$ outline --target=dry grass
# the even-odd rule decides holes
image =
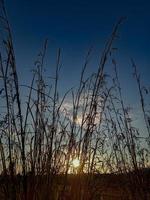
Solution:
[[[0,157],[1,161],[0,166],[1,173],[0,182],[1,187],[0,191],[1,199],[16,200],[41,200],[46,198],[51,200],[70,199],[74,200],[83,199],[83,200],[98,199],[104,200],[119,199],[149,200],[148,194],[149,182],[147,178],[150,174],[142,170],[149,166],[149,154],[150,118],[145,100],[149,92],[147,88],[142,86],[140,77],[137,70],[136,64],[132,61],[134,69],[134,76],[137,83],[143,115],[147,130],[147,137],[143,138],[136,127],[134,127],[130,115],[130,109],[125,106],[117,68],[117,63],[114,58],[114,43],[118,37],[120,27],[124,19],[120,19],[113,29],[112,33],[105,46],[97,68],[97,72],[85,77],[86,68],[89,62],[92,49],[88,51],[82,71],[78,88],[69,90],[63,97],[59,96],[58,88],[61,63],[61,49],[58,50],[56,62],[56,71],[53,84],[49,87],[44,79],[44,63],[47,47],[47,41],[45,41],[43,49],[39,54],[34,67],[33,74],[33,78],[30,85],[24,85],[28,90],[28,97],[26,101],[26,110],[23,109],[20,93],[21,88],[19,83],[11,32],[3,0],[0,1],[1,11],[0,25],[4,37],[1,41],[0,58],[0,80],[1,86],[0,90],[1,106],[3,106],[3,111],[0,120]],[[108,77],[105,71],[105,65],[111,60],[115,72]],[[77,168],[72,167],[72,160],[78,158],[81,165]],[[69,95],[71,95],[69,110],[66,103]],[[112,175],[98,175],[109,173]],[[140,143],[144,140],[144,145]],[[72,173],[77,175],[70,175]]]

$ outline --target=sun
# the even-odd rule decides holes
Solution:
[[[78,168],[80,166],[80,162],[79,159],[76,158],[72,160],[72,164],[74,168]]]

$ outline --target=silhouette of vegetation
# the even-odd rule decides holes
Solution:
[[[139,100],[147,133],[143,136],[134,125],[131,113],[131,109],[125,105],[117,68],[117,62],[114,57],[116,49],[113,44],[118,38],[120,26],[124,20],[122,17],[114,27],[110,37],[105,46],[97,68],[97,72],[87,77],[85,72],[90,60],[92,49],[91,47],[87,53],[84,65],[82,70],[78,88],[72,88],[62,96],[59,96],[58,88],[61,65],[61,57],[62,51],[58,49],[56,61],[56,70],[52,85],[49,86],[45,80],[44,63],[48,42],[46,40],[42,49],[37,58],[33,71],[33,76],[30,85],[20,85],[17,70],[16,61],[11,31],[3,0],[0,0],[0,27],[1,31],[0,38],[0,100],[1,104],[0,127],[0,199],[13,200],[41,200],[45,199],[54,200],[76,200],[80,199],[85,200],[94,200],[98,199],[103,200],[119,199],[134,200],[146,200],[150,199],[150,173],[149,166],[150,162],[149,158],[150,154],[150,116],[147,99],[150,92],[148,87],[143,86],[135,63],[132,59],[133,72],[139,94]],[[20,91],[24,87],[28,89],[27,99],[25,99],[26,108],[23,107],[24,100],[21,96]],[[113,74],[106,75],[105,67],[108,62],[111,62],[113,67]]]

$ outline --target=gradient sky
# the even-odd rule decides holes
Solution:
[[[94,49],[88,71],[91,72],[96,71],[98,60],[104,46],[106,40],[110,34],[114,24],[121,16],[125,16],[128,18],[121,27],[119,39],[115,45],[118,49],[116,57],[119,64],[119,72],[123,88],[125,88],[125,93],[128,92],[128,98],[132,105],[137,97],[134,93],[136,85],[132,79],[132,68],[130,64],[130,57],[134,58],[142,75],[143,79],[146,84],[149,84],[150,70],[150,5],[150,0],[113,0],[109,1],[105,0],[68,0],[70,1],[62,0],[6,0],[6,6],[11,26],[13,31],[13,35],[16,53],[17,62],[20,75],[21,83],[29,83],[31,76],[30,70],[33,68],[33,64],[45,38],[49,38],[49,46],[46,61],[47,75],[54,72],[57,48],[61,47],[63,56],[62,59],[63,67],[61,71],[61,90],[64,91],[77,84],[86,53],[89,47],[93,45]]]

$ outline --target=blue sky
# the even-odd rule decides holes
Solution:
[[[115,46],[119,48],[116,57],[117,61],[118,60],[120,79],[125,92],[128,92],[128,97],[132,104],[138,96],[134,93],[136,85],[132,79],[132,69],[130,63],[130,57],[134,58],[143,77],[144,83],[149,84],[150,68],[150,37],[150,2],[147,0],[130,0],[122,1],[116,0],[112,1],[108,0],[103,1],[99,0],[69,0],[71,1],[63,0],[6,0],[6,6],[10,22],[12,28],[18,67],[21,83],[29,83],[31,76],[30,70],[33,68],[33,64],[45,38],[49,38],[49,44],[46,61],[47,74],[51,75],[54,71],[55,68],[56,52],[59,47],[62,49],[62,60],[63,66],[61,72],[60,83],[60,89],[64,91],[77,84],[80,72],[83,65],[85,56],[88,49],[92,44],[94,47],[91,62],[88,69],[91,72],[96,71],[98,60],[104,46],[105,42],[110,34],[114,24],[121,16],[125,16],[128,18],[121,27],[120,33],[120,37]],[[111,68],[109,68],[109,72],[111,72]]]

